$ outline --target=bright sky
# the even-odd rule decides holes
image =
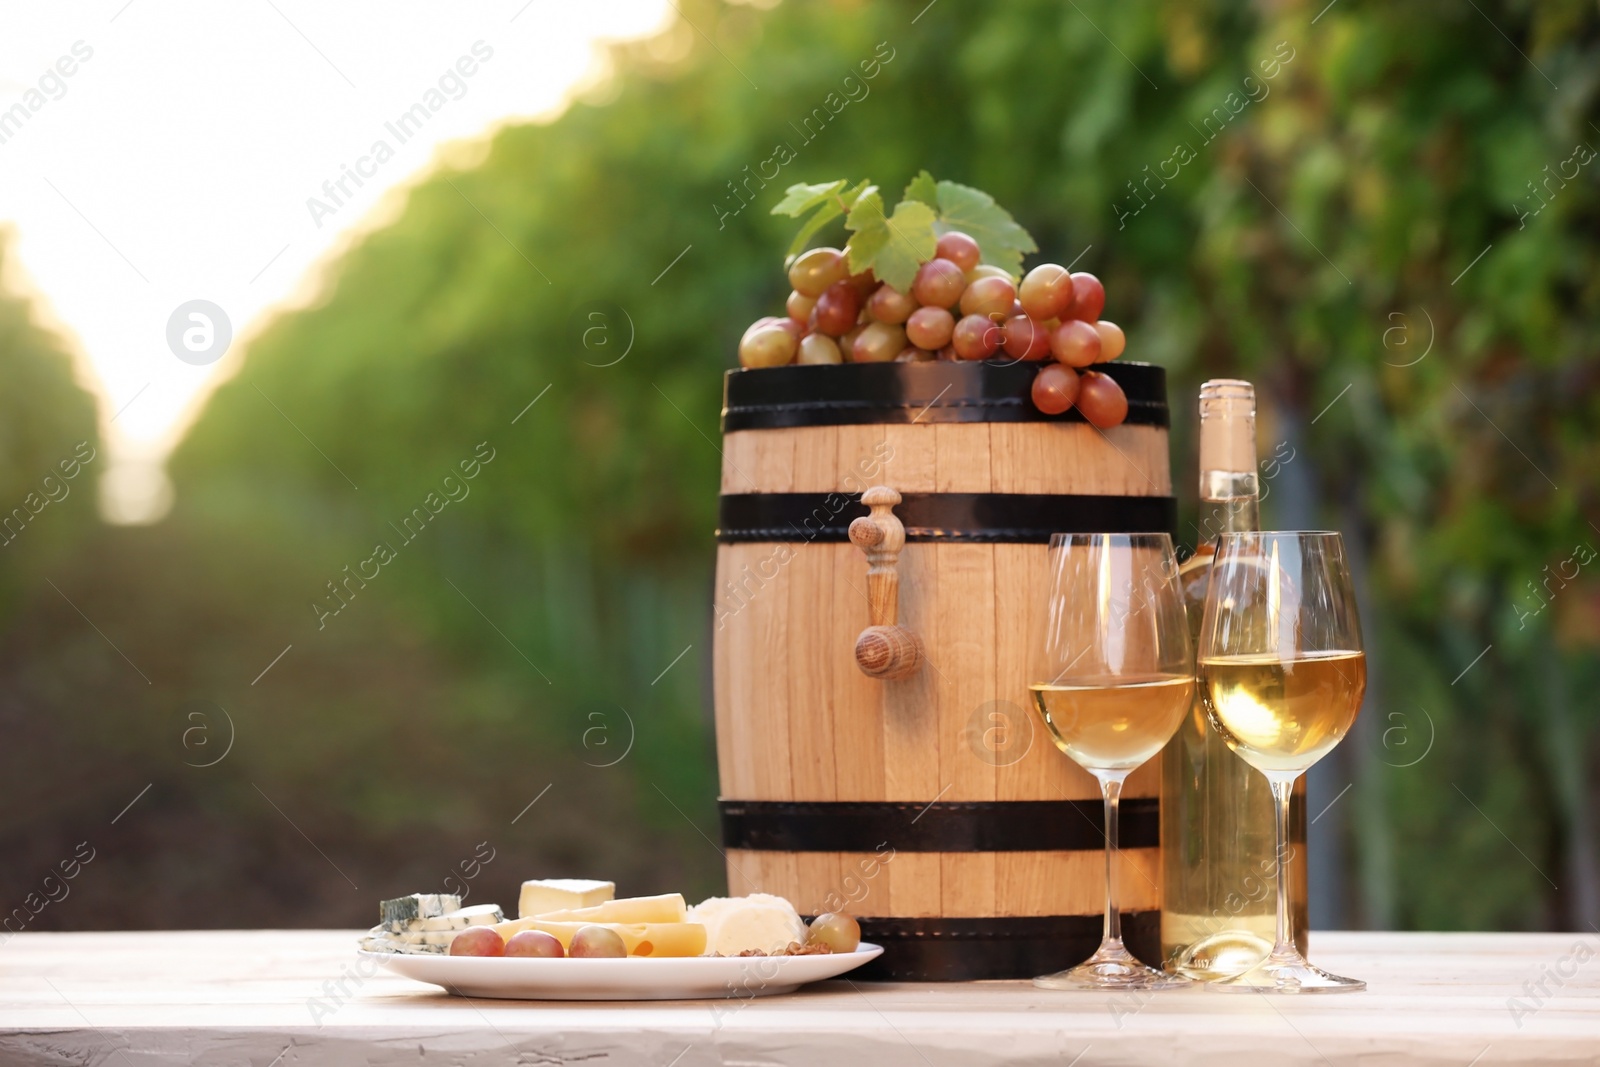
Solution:
[[[50,320],[79,352],[84,383],[98,392],[111,461],[105,476],[103,510],[112,521],[149,521],[165,511],[171,494],[160,464],[217,379],[235,370],[243,345],[276,308],[309,295],[315,271],[358,228],[385,217],[397,200],[384,193],[417,180],[436,160],[469,160],[485,135],[504,121],[553,115],[569,93],[603,74],[597,42],[659,32],[673,13],[668,0],[495,0],[477,3],[281,0],[98,0],[99,2],[7,4],[0,33],[0,225],[14,228],[12,285],[38,295]],[[181,360],[169,341],[169,322],[181,305],[208,300],[231,322],[232,345],[219,360],[205,362],[220,330],[180,314],[175,343],[190,350]],[[345,169],[362,172],[359,187]]]

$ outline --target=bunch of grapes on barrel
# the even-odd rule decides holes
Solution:
[[[1100,317],[1105,303],[1105,288],[1095,275],[1044,262],[1021,273],[1021,253],[1036,250],[1030,237],[985,193],[949,182],[936,182],[924,172],[912,184],[893,214],[886,215],[876,188],[864,183],[849,189],[844,182],[793,186],[773,213],[810,215],[789,253],[787,315],[760,318],[747,329],[739,345],[739,362],[748,369],[807,364],[961,361],[1034,362],[1040,364],[1031,389],[1032,402],[1044,414],[1060,415],[1075,407],[1085,420],[1102,429],[1117,426],[1125,420],[1129,404],[1118,382],[1093,366],[1119,357],[1126,346],[1122,328]],[[804,246],[820,228],[841,215],[852,235],[845,248]]]

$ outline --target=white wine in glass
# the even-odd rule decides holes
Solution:
[[[1120,791],[1128,774],[1161,751],[1191,708],[1195,685],[1190,639],[1170,536],[1164,533],[1140,534],[1056,534],[1050,541],[1049,586],[1032,650],[1030,691],[1051,738],[1060,750],[1095,776],[1101,786],[1106,820],[1106,908],[1102,944],[1087,961],[1065,971],[1034,979],[1043,988],[1090,990],[1151,990],[1191,984],[1147,966],[1128,951],[1122,941],[1115,879]]]
[[[1298,993],[1361,990],[1366,983],[1329,974],[1308,963],[1294,945],[1289,906],[1288,820],[1290,795],[1296,779],[1344,738],[1360,710],[1366,684],[1365,657],[1354,596],[1340,534],[1325,532],[1227,533],[1221,538],[1210,581],[1200,641],[1198,679],[1201,697],[1210,725],[1234,752],[1268,779],[1276,803],[1278,912],[1275,944],[1270,954],[1250,971],[1210,984],[1216,990]]]

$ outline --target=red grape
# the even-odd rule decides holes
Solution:
[[[895,362],[931,362],[937,358],[934,352],[917,347],[913,344],[904,347],[895,358]]]
[[[922,349],[935,350],[949,343],[956,320],[949,311],[938,307],[922,307],[912,314],[905,324],[906,335],[911,343]]]
[[[797,363],[807,365],[830,364],[838,364],[843,362],[840,344],[830,337],[821,333],[813,333],[803,338],[799,343]]]
[[[981,253],[978,243],[969,235],[957,231],[953,231],[940,236],[937,242],[935,256],[953,262],[964,272],[971,270],[979,265]]]
[[[966,285],[965,273],[950,260],[935,258],[923,264],[916,274],[912,288],[912,294],[920,305],[948,308],[956,304]]]
[[[1092,323],[1098,319],[1105,305],[1105,293],[1103,285],[1095,275],[1085,272],[1077,272],[1072,275],[1074,286],[1074,306],[1072,314],[1075,318]]]
[[[741,340],[738,352],[741,365],[748,368],[774,367],[788,364],[794,357],[798,344],[795,334],[781,325],[769,324],[752,330]],[[784,320],[799,328],[792,320]]]
[[[873,318],[880,322],[891,324],[903,324],[919,306],[912,296],[901,293],[885,283],[874,292],[867,302],[867,309]]]
[[[552,935],[539,930],[523,930],[513,935],[505,944],[503,954],[507,957],[540,958],[561,958],[565,956],[565,951],[560,941]]]
[[[1096,362],[1101,353],[1101,337],[1095,328],[1087,322],[1071,319],[1061,323],[1049,337],[1050,348],[1055,357],[1064,364],[1075,367],[1084,367]]]
[[[792,289],[807,296],[818,297],[829,286],[850,276],[844,254],[837,249],[824,247],[810,250],[800,255],[789,268],[788,276]]]
[[[935,356],[937,361],[955,361],[961,359],[953,345],[947,345],[936,351]]]
[[[894,360],[907,343],[905,330],[897,325],[874,322],[862,327],[854,340],[849,353],[852,362],[888,362]]]
[[[786,302],[786,309],[789,317],[797,322],[804,323],[808,321],[808,317],[817,302],[817,298],[807,296],[797,291],[792,291]]]
[[[1071,275],[1062,267],[1056,264],[1041,264],[1028,272],[1019,289],[1019,296],[1024,312],[1034,318],[1041,320],[1060,317],[1072,309],[1074,298],[1074,283]]]
[[[877,287],[878,283],[872,270],[870,268],[858,274],[850,275],[848,280],[859,296],[863,304]]]
[[[822,333],[836,337],[846,332],[855,325],[860,309],[860,296],[846,279],[830,285],[816,301],[816,329]]]
[[[1052,415],[1063,414],[1079,399],[1080,387],[1079,376],[1073,369],[1049,362],[1040,369],[1033,382],[1031,394],[1035,406],[1043,413]]]
[[[969,283],[960,298],[960,309],[963,315],[1002,316],[1008,314],[1016,297],[1016,290],[1009,278],[987,276],[979,278]]]
[[[992,356],[998,349],[1003,338],[1003,329],[987,317],[975,314],[964,317],[955,324],[951,342],[957,355],[966,360],[981,360]]]
[[[1040,323],[1024,315],[1018,315],[1007,319],[1004,326],[1004,339],[1003,346],[1008,355],[1021,360],[1036,361],[1044,359],[1050,350],[1050,335]]]
[[[1120,385],[1103,372],[1084,371],[1077,401],[1078,409],[1090,423],[1099,428],[1106,429],[1119,425],[1125,420],[1128,412],[1128,401]]]
[[[474,926],[462,931],[452,939],[449,948],[449,955],[459,956],[499,957],[505,955],[505,943],[497,931],[487,926]]]

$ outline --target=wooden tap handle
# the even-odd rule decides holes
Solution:
[[[916,634],[898,624],[898,559],[905,542],[904,526],[891,509],[901,502],[901,494],[887,487],[877,486],[868,489],[861,498],[871,513],[853,520],[848,531],[850,541],[865,552],[868,561],[867,590],[870,624],[859,636],[854,650],[859,668],[870,677],[897,679],[908,677],[919,669],[924,658],[923,646]]]

